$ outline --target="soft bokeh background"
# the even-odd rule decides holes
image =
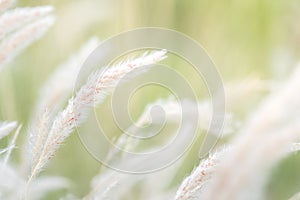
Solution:
[[[16,58],[2,74],[0,80],[0,120],[16,120],[26,125],[29,119],[31,109],[35,101],[38,89],[57,66],[64,61],[92,36],[96,36],[103,40],[121,32],[135,28],[152,26],[173,29],[188,35],[200,43],[207,51],[216,64],[225,83],[237,80],[243,80],[249,77],[257,77],[263,80],[275,79],[279,81],[285,78],[291,71],[296,62],[300,60],[300,29],[299,25],[300,13],[300,0],[245,0],[241,1],[233,0],[216,1],[202,0],[68,0],[61,1],[57,0],[18,0],[17,6],[28,6],[51,5],[55,6],[56,23],[42,39],[32,45]],[[88,192],[90,179],[98,172],[100,164],[91,157],[86,151],[76,135],[72,135],[61,148],[44,173],[49,174],[66,176],[74,182],[72,190],[75,194],[80,196]],[[300,166],[300,155],[295,155],[282,162],[271,174],[272,179],[268,187],[268,193],[269,199],[285,199],[295,192],[300,188],[300,174],[297,170]],[[199,161],[197,157],[197,143],[187,158],[185,167],[177,173],[173,184],[177,184]],[[141,113],[144,104],[140,104],[134,112]],[[14,156],[17,163],[18,154]],[[144,101],[153,100],[147,97]],[[21,136],[19,143],[23,143]],[[248,112],[251,108],[245,107]],[[24,135],[27,130],[23,130]]]

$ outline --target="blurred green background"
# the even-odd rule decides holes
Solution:
[[[26,6],[54,5],[55,9],[56,22],[43,38],[32,45],[18,56],[9,65],[0,77],[0,120],[16,120],[26,125],[39,88],[55,68],[78,50],[80,46],[92,36],[96,36],[103,40],[121,32],[140,27],[160,27],[172,29],[179,31],[191,37],[200,43],[207,51],[216,64],[225,83],[235,80],[242,80],[248,77],[257,77],[264,80],[272,79],[279,80],[284,79],[298,60],[300,56],[300,29],[299,25],[300,13],[300,0],[245,0],[241,1],[233,0],[214,1],[208,0],[119,0],[19,0],[16,6],[22,7]],[[61,148],[44,173],[65,176],[74,181],[73,192],[79,196],[88,192],[90,179],[98,172],[99,164],[86,151],[76,135],[72,135]],[[269,199],[285,199],[295,192],[300,188],[300,174],[297,169],[300,165],[300,157],[296,155],[288,159],[272,172],[272,180],[268,187]],[[177,174],[177,184],[199,161],[196,154],[196,146],[187,160],[187,166]],[[140,107],[136,112],[141,113],[142,105]],[[24,135],[27,130],[23,130]]]

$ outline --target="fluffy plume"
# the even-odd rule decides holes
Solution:
[[[37,161],[42,150],[44,144],[47,138],[48,130],[52,122],[52,117],[55,112],[65,103],[67,98],[71,95],[73,87],[80,69],[81,65],[90,53],[96,48],[100,41],[96,38],[91,38],[80,50],[67,61],[59,66],[48,80],[41,89],[38,100],[33,112],[34,116],[32,117],[31,122],[29,126],[29,132],[27,140],[24,146],[25,148],[23,152],[24,167],[24,171],[27,172],[32,164]]]
[[[36,120],[37,124],[35,124],[33,128],[32,126],[31,129],[27,143],[28,144],[24,146],[28,148],[23,152],[26,152],[25,157],[25,162],[26,168],[24,169],[27,173],[29,169],[26,169],[33,164],[37,162],[42,151],[44,143],[46,142],[47,136],[48,131],[50,127],[50,120],[48,110],[45,110],[43,114]]]
[[[5,12],[1,17],[0,15],[0,39],[2,39],[6,34],[19,28],[25,25],[30,22],[34,21],[49,14],[53,11],[53,7],[51,6],[42,6],[44,7],[24,8],[16,8],[16,9]]]
[[[286,154],[290,148],[291,143],[300,137],[300,131],[299,127],[300,119],[296,116],[300,109],[300,95],[293,95],[300,90],[300,67],[295,70],[293,74],[283,87],[273,93],[263,102],[261,106],[252,116],[247,122],[245,126],[241,131],[240,136],[233,142],[234,150],[230,151],[231,155],[225,160],[215,174],[214,180],[208,189],[204,199],[238,199],[240,198],[257,199],[261,198],[261,191],[264,181],[259,177],[264,177],[270,167]],[[251,167],[251,173],[245,171]],[[258,195],[254,197],[249,193]],[[223,186],[226,182],[226,187]],[[252,149],[255,151],[248,151]]]
[[[0,13],[4,11],[10,7],[13,3],[15,1],[11,0],[0,0]]]
[[[201,161],[198,167],[196,167],[192,173],[184,180],[177,191],[175,199],[178,200],[194,200],[199,199],[200,194],[203,192],[203,188],[206,183],[212,178],[214,172],[215,172],[216,168],[219,164],[225,153],[229,149],[225,148],[222,148],[222,149],[213,153],[209,155],[209,157]]]
[[[29,45],[34,41],[40,38],[48,29],[53,23],[54,21],[54,17],[50,16],[49,16],[42,19],[36,21],[26,26],[22,29],[18,31],[10,36],[4,39],[3,40],[0,46],[0,66],[9,61],[20,51],[25,48]]]
[[[101,69],[90,75],[86,84],[82,86],[75,96],[70,99],[66,108],[55,117],[53,124],[50,130],[42,152],[37,163],[34,163],[29,181],[36,175],[43,167],[53,155],[66,138],[70,135],[74,128],[83,122],[90,108],[101,102],[104,98],[113,88],[120,81],[129,73],[134,70],[156,63],[165,58],[166,51],[156,51],[149,54],[145,54],[141,57],[118,64],[115,66],[106,68],[103,70]]]

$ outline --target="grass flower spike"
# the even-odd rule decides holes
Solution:
[[[74,97],[71,98],[66,108],[56,116],[51,127],[46,141],[43,147],[43,149],[37,162],[33,164],[32,172],[30,177],[30,179],[38,174],[66,138],[71,134],[75,127],[81,124],[85,119],[91,107],[93,107],[102,101],[105,97],[126,75],[134,70],[151,65],[160,61],[165,58],[166,51],[162,50],[163,51],[157,51],[147,54],[145,54],[141,57],[117,64],[117,65],[98,70],[89,76],[87,83],[81,87]]]

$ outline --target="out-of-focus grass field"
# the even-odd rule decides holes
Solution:
[[[53,5],[55,8],[56,22],[43,38],[32,45],[18,56],[6,69],[1,76],[0,85],[0,120],[16,120],[26,125],[39,88],[55,68],[78,50],[80,46],[92,36],[96,36],[103,40],[121,32],[140,27],[159,27],[177,30],[191,37],[200,43],[207,51],[216,64],[225,83],[236,80],[242,80],[248,77],[255,77],[268,80],[272,79],[279,80],[284,79],[290,72],[295,63],[300,60],[300,0],[245,0],[241,1],[233,0],[216,1],[202,0],[132,0],[128,1],[106,0],[19,0],[17,6]],[[75,194],[82,195],[88,192],[90,179],[97,173],[100,164],[96,161],[86,152],[77,135],[72,135],[57,153],[55,158],[51,162],[44,173],[49,174],[66,176],[74,182],[73,190]],[[300,155],[294,155],[293,159],[288,159],[272,172],[272,179],[268,187],[269,199],[285,199],[300,188],[300,174],[297,170],[300,166]],[[197,157],[197,149],[196,146],[186,160],[186,168],[191,170],[199,161]],[[184,170],[176,175],[178,181],[188,172]],[[135,113],[141,113],[143,106],[137,105]],[[19,150],[17,148],[14,158],[17,162]],[[22,144],[22,135],[17,143]],[[26,129],[23,129],[22,134],[26,134]],[[248,112],[252,108],[245,108]],[[149,99],[144,99],[144,104]]]

